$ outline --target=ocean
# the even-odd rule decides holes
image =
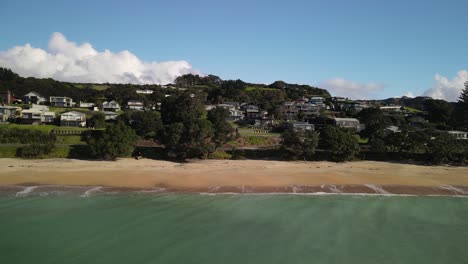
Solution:
[[[115,193],[82,195],[57,193],[30,195],[26,191],[18,197],[4,192],[0,197],[0,263],[68,264],[83,263],[115,264],[120,263],[237,263],[361,263],[468,263],[468,199],[460,197],[428,197],[333,195],[311,196],[304,195],[238,194],[203,195],[199,194],[161,194]]]

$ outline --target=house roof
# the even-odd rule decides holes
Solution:
[[[355,118],[334,118],[334,120],[339,121],[348,121],[355,122],[359,122],[359,120]]]
[[[85,114],[81,112],[75,111],[72,111],[68,112],[62,113],[62,115],[76,115],[85,116]]]
[[[45,98],[45,97],[36,92],[32,91],[28,93],[23,96],[33,96]]]

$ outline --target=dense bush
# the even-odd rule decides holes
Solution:
[[[331,160],[340,162],[343,161],[352,160],[359,152],[359,145],[357,140],[353,133],[335,126],[326,126],[320,133],[319,145],[321,149],[327,151]]]
[[[0,143],[23,144],[34,144],[32,143],[41,144],[46,144],[51,142],[55,142],[55,136],[46,133],[38,130],[30,130],[26,129],[10,128],[4,127],[0,129]]]
[[[39,158],[49,154],[52,152],[55,146],[52,143],[48,144],[39,144],[35,143],[33,144],[17,148],[16,156],[24,158]]]
[[[119,157],[128,157],[132,154],[137,137],[134,130],[124,124],[124,123],[120,122],[114,125],[108,125],[106,129],[102,131],[93,131],[86,139],[89,146],[90,155],[95,158],[107,160],[114,160]]]

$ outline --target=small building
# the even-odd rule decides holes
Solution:
[[[134,100],[131,100],[127,102],[127,108],[133,110],[138,110],[140,111],[144,109],[144,105],[143,102]]]
[[[397,133],[401,133],[401,129],[400,131],[399,127],[395,126],[389,126],[384,129],[384,136],[387,136],[391,134]]]
[[[83,113],[76,111],[70,111],[72,112],[68,112],[61,114],[60,119],[60,124],[61,126],[74,127],[84,127],[86,124],[86,115]]]
[[[7,122],[15,118],[16,117],[16,113],[20,108],[12,106],[4,106],[0,105],[0,122]]]
[[[95,106],[95,104],[93,103],[82,102],[80,101],[78,105],[79,108],[86,108],[93,109]]]
[[[114,112],[122,110],[119,104],[119,103],[114,100],[113,100],[109,102],[107,101],[105,101],[102,106],[102,110],[105,111],[110,111]]]
[[[108,111],[104,111],[103,113],[105,117],[105,120],[108,121],[113,121],[117,120],[118,114],[116,112]]]
[[[33,91],[32,91],[22,97],[22,101],[26,104],[41,104],[46,102],[46,98],[37,93]]]
[[[357,132],[361,131],[363,128],[358,119],[354,118],[334,118],[333,120],[335,125],[338,126],[342,128],[346,128],[355,130]]]
[[[12,104],[16,99],[14,95],[8,90],[4,91],[0,91],[0,103],[5,104]]]
[[[464,140],[468,140],[468,132],[462,131],[447,131],[447,133],[451,135],[457,139]]]
[[[33,104],[31,108],[23,110],[21,113],[21,123],[24,124],[49,124],[54,122],[55,118],[55,112],[49,112],[49,108],[47,106],[43,105],[39,105]]]
[[[49,102],[51,106],[58,107],[72,107],[76,104],[73,101],[73,99],[69,97],[59,96],[52,96],[49,98]]]
[[[154,91],[147,89],[143,90],[136,90],[136,93],[139,94],[150,94],[154,93]]]
[[[244,116],[246,120],[253,120],[266,118],[267,114],[267,112],[263,110],[262,110],[257,106],[252,104],[249,104],[241,106],[241,110],[245,111],[244,112]]]
[[[314,125],[307,122],[291,122],[290,124],[292,125],[293,129],[297,131],[298,130],[308,130],[313,131],[314,129]]]
[[[394,106],[383,106],[379,107],[382,111],[391,112],[402,112],[404,108],[402,106],[398,106],[396,105]]]

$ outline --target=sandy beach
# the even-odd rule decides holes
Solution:
[[[24,185],[103,186],[117,188],[164,188],[176,191],[251,192],[312,192],[379,193],[468,194],[468,167],[426,166],[381,162],[363,161],[343,163],[321,162],[293,162],[244,160],[240,161],[228,160],[214,160],[194,161],[186,163],[175,163],[166,161],[123,159],[114,162],[102,161],[89,161],[65,159],[40,160],[0,159],[0,186]]]

